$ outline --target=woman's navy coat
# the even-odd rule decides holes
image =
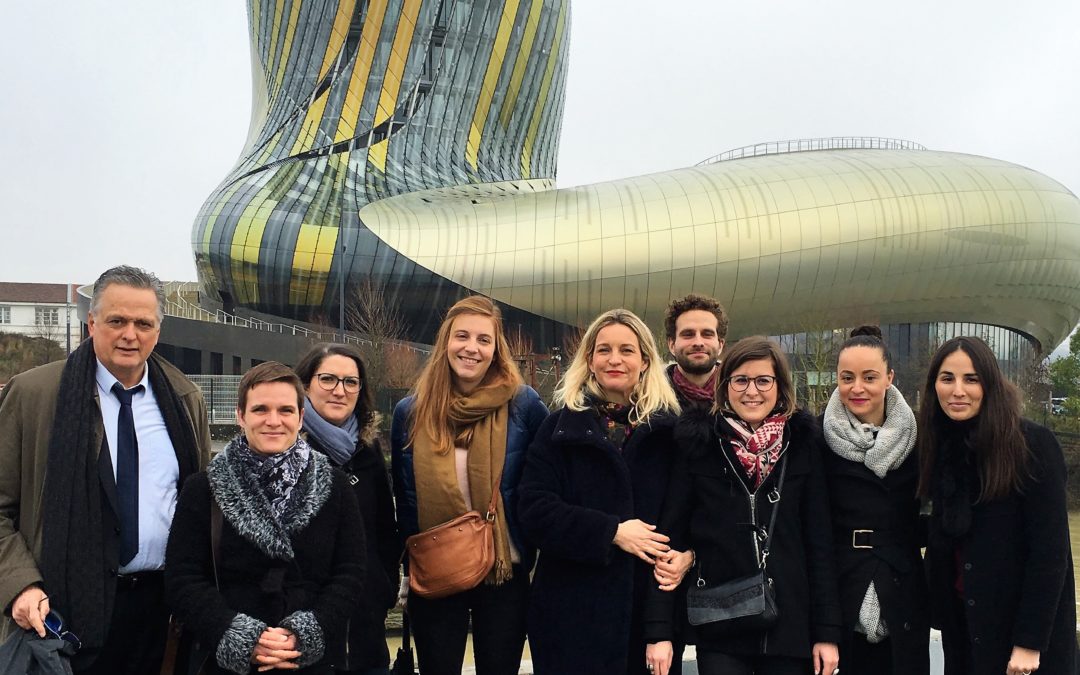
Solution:
[[[539,430],[530,451],[520,486],[520,521],[525,534],[540,551],[530,599],[529,638],[536,675],[620,675],[624,673],[644,673],[645,645],[642,634],[641,611],[646,586],[652,585],[652,567],[612,544],[619,522],[637,518],[654,525],[658,519],[673,455],[672,438],[673,418],[659,415],[634,430],[621,451],[609,442],[594,411],[571,411],[564,408],[550,415]]]

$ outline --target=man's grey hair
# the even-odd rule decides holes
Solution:
[[[145,289],[154,291],[157,301],[157,317],[160,325],[164,315],[165,295],[163,284],[157,276],[143,269],[125,265],[121,265],[109,269],[102,273],[94,283],[93,293],[89,312],[97,316],[100,305],[101,295],[108,286],[115,284],[122,285],[138,289]]]

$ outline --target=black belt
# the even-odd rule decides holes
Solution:
[[[876,547],[889,545],[895,543],[893,538],[888,531],[867,529],[853,529],[851,532],[851,547],[854,549],[872,549]]]
[[[163,571],[159,570],[144,571],[127,574],[116,574],[117,591],[123,591],[132,590],[140,586],[151,584],[163,584]]]

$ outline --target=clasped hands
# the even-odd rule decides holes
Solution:
[[[619,524],[613,542],[616,546],[654,566],[654,576],[658,582],[661,590],[670,591],[677,587],[693,563],[694,557],[692,551],[682,552],[672,550],[668,544],[670,537],[656,531],[656,526],[644,522],[639,519],[630,519]]]
[[[259,672],[267,671],[273,669],[299,669],[299,665],[294,661],[301,656],[301,652],[297,650],[298,645],[296,636],[288,629],[276,627],[268,627],[263,631],[249,661],[258,667]]]

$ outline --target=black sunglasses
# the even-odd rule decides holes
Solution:
[[[80,639],[73,633],[64,629],[63,620],[57,612],[51,611],[44,619],[44,624],[48,633],[55,639],[59,639],[73,646],[75,650],[81,649],[82,644]]]

